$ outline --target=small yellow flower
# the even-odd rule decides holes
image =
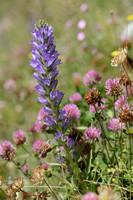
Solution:
[[[111,52],[111,56],[115,57],[116,56],[121,52],[117,50],[116,50]]]
[[[128,15],[126,18],[126,21],[131,22],[129,21],[133,21],[133,13],[132,15]]]
[[[112,181],[115,182],[115,178],[112,178]]]

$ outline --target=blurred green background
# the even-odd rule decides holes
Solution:
[[[42,105],[37,102],[37,95],[34,89],[36,82],[32,76],[33,70],[29,63],[31,55],[30,52],[32,48],[30,42],[32,39],[31,32],[33,31],[34,25],[39,18],[43,18],[48,24],[54,27],[55,42],[58,50],[61,54],[62,64],[60,67],[59,82],[58,88],[65,93],[64,100],[64,104],[68,102],[68,97],[72,95],[75,91],[73,80],[73,73],[77,72],[80,73],[83,81],[83,77],[90,69],[94,69],[102,73],[103,78],[103,82],[110,77],[112,78],[117,76],[120,72],[119,68],[112,68],[110,64],[111,57],[111,52],[122,46],[121,34],[126,24],[126,17],[132,14],[133,10],[133,4],[131,0],[92,0],[94,1],[86,0],[22,0],[0,0],[0,142],[4,139],[13,141],[13,132],[20,128],[27,132],[36,120],[38,112]],[[80,30],[77,26],[78,22],[82,19],[86,21],[86,27]],[[84,32],[85,36],[84,40],[80,41],[76,38],[79,32]],[[15,82],[13,87],[6,87],[6,81],[11,79]],[[130,57],[133,58],[132,53],[132,37],[130,43]],[[83,4],[87,5],[85,12],[81,9]],[[12,166],[8,165],[8,169],[12,169]]]

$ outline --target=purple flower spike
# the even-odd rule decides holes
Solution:
[[[61,102],[64,95],[64,93],[59,91],[60,90],[56,90],[56,88],[58,81],[56,78],[59,72],[57,68],[57,66],[61,64],[61,59],[58,58],[60,54],[58,52],[54,43],[53,28],[53,27],[46,25],[42,19],[39,24],[36,25],[34,30],[32,33],[34,40],[30,42],[33,47],[32,52],[32,58],[33,58],[30,62],[30,64],[37,72],[34,73],[33,76],[37,80],[38,84],[35,88],[36,92],[40,94],[42,96],[38,98],[38,99],[40,103],[42,103],[47,107],[44,107],[44,110],[47,115],[53,115],[54,117],[47,116],[44,120],[45,123],[50,126],[55,126],[58,119],[61,121],[65,120],[64,114],[60,112],[59,105]]]

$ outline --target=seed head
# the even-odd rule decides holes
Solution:
[[[100,92],[95,89],[97,88],[92,88],[94,89],[91,89],[85,94],[84,98],[85,100],[88,104],[89,106],[90,104],[95,105],[98,101],[99,103],[101,99],[100,95]]]
[[[32,177],[31,182],[35,182],[37,186],[39,184],[40,186],[43,182],[44,178],[44,170],[40,168],[40,166],[37,167],[37,168],[32,171]]]
[[[125,107],[121,109],[119,113],[119,116],[120,122],[125,122],[123,123],[130,122],[132,123],[133,121],[133,113],[129,107]]]
[[[126,86],[130,85],[131,87],[131,82],[132,82],[129,76],[128,77],[128,73],[127,75],[124,71],[119,78],[119,83],[124,85],[125,86]]]

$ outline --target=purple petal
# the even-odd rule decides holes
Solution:
[[[65,110],[61,110],[60,113],[59,117],[58,115],[57,118],[57,119],[62,121],[63,120],[67,117]]]
[[[57,98],[56,96],[56,100],[54,104],[57,105],[59,105],[61,102],[64,95],[64,93],[63,92],[59,92]]]
[[[61,59],[59,59],[52,64],[52,68],[54,68],[56,66],[61,64]]]
[[[59,140],[59,137],[61,137],[62,142],[63,140],[63,134],[59,133],[61,132],[56,132],[55,135],[55,139]]]
[[[54,79],[50,86],[50,88],[51,90],[56,88],[58,82],[57,78],[55,81]]]
[[[43,104],[46,105],[50,104],[49,103],[46,99],[45,97],[38,97],[38,101]]]
[[[52,71],[50,75],[50,77],[51,79],[56,77],[58,75],[59,71],[59,69],[57,72],[57,67],[55,67]]]
[[[37,58],[40,58],[40,54],[38,50],[36,49],[32,49],[32,51],[31,51],[33,55]]]
[[[54,40],[54,36],[50,36],[48,39],[47,44],[48,46],[52,44]]]
[[[54,53],[55,49],[55,45],[53,43],[48,51],[49,55],[50,54]]]
[[[50,86],[51,81],[50,78],[44,78],[43,80],[43,84],[49,86]]]
[[[41,82],[42,80],[41,76],[37,73],[35,71],[35,74],[34,72],[32,76],[36,79]]]
[[[52,108],[51,110],[49,107],[44,107],[44,111],[49,115],[53,114]]]
[[[56,124],[50,117],[45,117],[47,118],[43,121],[49,126],[55,126]]]
[[[37,43],[33,40],[33,41],[30,42],[30,43],[34,48],[39,49],[39,44]]]
[[[45,95],[45,90],[43,89],[38,85],[36,86],[35,87],[35,91],[41,95]]]

